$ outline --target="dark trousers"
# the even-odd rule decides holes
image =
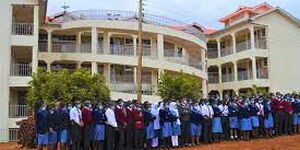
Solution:
[[[91,145],[92,130],[92,125],[85,125],[83,129],[83,150],[89,150]]]
[[[111,125],[106,125],[106,130],[105,134],[106,132],[105,140],[106,138],[105,142],[106,150],[114,150],[115,146],[115,132],[114,127],[110,126]]]
[[[135,132],[134,125],[132,122],[131,124],[127,124],[129,125],[125,128],[125,130],[126,146],[127,150],[129,150],[133,149],[135,141],[134,143]]]
[[[286,134],[284,133],[285,131],[284,132],[285,121],[286,123],[285,118],[285,112],[281,111],[279,111],[275,113],[275,130],[277,135],[279,135]]]
[[[229,117],[227,116],[222,116],[221,119],[223,131],[223,138],[228,140],[229,138]]]
[[[118,137],[116,143],[117,141],[116,146],[116,150],[125,150],[125,134],[126,128],[122,126],[121,126],[117,128],[119,129],[118,130],[117,134],[118,132]]]
[[[204,143],[211,143],[212,141],[212,120],[210,119],[204,119],[203,122],[202,134],[203,132],[202,137]]]
[[[260,115],[259,118],[259,134],[260,136],[265,135],[264,130],[264,116]]]
[[[72,150],[80,150],[82,137],[82,130],[76,123],[72,123],[70,130],[71,131],[70,134],[72,145]]]
[[[292,134],[293,132],[293,119],[292,114],[286,113],[287,118],[286,116],[287,120],[287,125],[284,127],[286,127],[285,132],[286,130],[287,134]]]
[[[142,149],[143,147],[145,136],[145,130],[143,129],[135,129],[135,134],[134,141],[135,145],[134,143],[135,146],[133,146],[137,149]]]
[[[182,133],[180,137],[180,141],[179,144],[182,145],[190,143],[190,122],[188,121],[182,121],[181,124],[181,129]]]

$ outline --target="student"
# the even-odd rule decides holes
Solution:
[[[103,105],[99,104],[94,104],[92,111],[93,125],[92,137],[93,145],[93,150],[104,150],[104,146],[105,132],[105,123],[107,120],[104,111]]]
[[[79,150],[81,149],[80,144],[81,146],[82,134],[82,129],[84,125],[82,121],[81,103],[78,101],[76,101],[74,106],[70,111],[70,118],[71,124],[70,133],[72,144],[72,150]]]
[[[179,110],[181,125],[181,129],[182,133],[180,137],[180,142],[181,140],[180,145],[183,146],[189,146],[191,142],[190,139],[190,135],[191,137],[190,132],[190,107],[186,100],[183,100],[180,104]]]
[[[60,108],[58,112],[59,116],[59,121],[61,124],[60,126],[58,135],[59,135],[58,139],[60,147],[60,150],[66,150],[68,145],[67,145],[69,141],[69,134],[70,118],[69,113],[67,108],[65,104],[61,103],[60,106]]]
[[[154,133],[154,138],[152,140],[151,147],[155,149],[159,147],[159,140],[161,133],[160,119],[159,112],[161,108],[161,106],[162,105],[158,104],[155,103],[151,105],[151,112],[150,110],[151,114],[155,117],[155,120],[153,122]]]
[[[194,102],[191,107],[190,122],[190,126],[191,142],[192,146],[197,145],[201,144],[200,143],[200,138],[202,130],[202,127],[201,122],[202,118],[201,109],[198,103],[199,102]]]
[[[229,115],[228,117],[229,112],[228,107],[228,98],[226,99],[224,99],[223,102],[221,102],[218,106],[219,110],[220,108],[221,114],[221,123],[223,131],[223,138],[227,140],[229,140],[230,137],[229,132],[230,128],[229,130]]]
[[[47,110],[46,112],[47,107],[45,103],[41,101],[39,101],[35,104],[37,109],[38,109],[36,114],[35,117],[36,122],[35,124],[37,135],[37,150],[42,150],[47,148],[48,142],[48,128],[49,130],[48,123],[48,119]]]
[[[252,130],[252,126],[250,114],[250,108],[248,102],[248,100],[245,100],[241,105],[239,109],[240,113],[241,127],[240,127],[242,139],[247,141],[250,140],[250,136],[249,135]]]
[[[134,139],[134,145],[135,149],[140,150],[144,148],[143,146],[144,142],[144,137],[145,133],[143,132],[145,132],[144,127],[144,113],[141,107],[139,105],[136,110],[135,110],[133,114],[134,126],[134,134],[135,132]]]
[[[258,114],[259,110],[256,104],[255,103],[255,102],[253,98],[250,100],[250,104],[249,106],[250,110],[250,114],[252,129],[252,137],[256,139],[259,138],[259,118],[257,114]]]
[[[300,133],[300,101],[299,96],[295,96],[295,99],[292,105],[294,110],[293,117],[293,123],[294,133]]]
[[[61,124],[60,120],[59,119],[58,108],[59,110],[60,103],[55,103],[57,104],[52,103],[54,104],[50,104],[48,109],[49,113],[48,111],[49,131],[48,144],[49,150],[56,150],[57,148],[58,138],[58,134],[59,128]]]
[[[126,134],[128,122],[127,113],[128,115],[126,108],[124,108],[124,101],[122,99],[118,99],[118,101],[116,103],[116,107],[114,111],[115,111],[116,118],[118,125],[118,142],[117,140],[118,145],[116,145],[118,150],[123,150],[127,146],[126,143]]]
[[[201,113],[203,117],[203,129],[202,127],[203,135],[202,133],[203,137],[203,141],[205,144],[213,142],[212,141],[212,120],[214,113],[213,115],[213,110],[208,100],[204,100],[204,103],[202,103],[201,108]]]
[[[228,109],[229,111],[229,122],[230,134],[230,138],[231,140],[238,139],[238,135],[237,132],[239,128],[238,112],[238,107],[236,103],[234,102],[230,102]]]
[[[151,113],[151,105],[150,103],[146,101],[144,104],[144,109],[145,107],[144,114],[144,119],[146,130],[146,148],[149,149],[150,149],[151,145],[152,139],[155,138],[154,121],[157,118],[152,114]]]
[[[92,127],[93,123],[92,110],[92,105],[90,101],[85,101],[84,104],[84,106],[81,111],[82,111],[82,121],[84,125],[83,128],[83,150],[89,150],[91,144],[92,136],[92,130],[93,132]]]
[[[213,112],[212,126],[212,130],[213,138],[214,142],[219,142],[219,141],[221,137],[222,132],[223,132],[221,120],[221,115],[222,113],[220,109],[219,109],[216,101],[214,101],[213,104],[212,108],[214,113]]]
[[[126,102],[124,106],[127,113],[127,119],[128,125],[127,125],[125,133],[126,133],[126,138],[125,136],[126,141],[126,145],[127,149],[131,149],[134,148],[134,143],[135,145],[134,138],[135,131],[134,114],[135,110],[136,112],[137,107],[129,101],[127,102]]]
[[[118,125],[116,120],[115,111],[114,113],[115,107],[116,106],[112,103],[109,103],[105,105],[105,115],[107,119],[106,126],[106,138],[105,136],[106,142],[106,150],[113,150],[116,148],[115,133],[116,129],[117,131]]]
[[[257,102],[255,104],[258,109],[258,113],[257,114],[259,118],[259,136],[262,137],[263,137],[264,133],[264,107],[262,103],[263,103],[263,98],[261,97],[259,97]]]
[[[172,137],[171,135],[172,147],[173,147],[177,148],[179,145],[179,140],[178,138],[181,134],[181,123],[179,117],[180,117],[179,112],[179,111],[176,105],[178,105],[174,102],[171,102],[170,105],[170,110],[172,117]]]
[[[171,113],[169,109],[169,102],[167,102],[165,101],[162,109],[160,109],[159,113],[160,119],[160,123],[162,127],[162,145],[163,149],[169,149],[170,147],[170,139],[172,135],[172,117]]]
[[[272,112],[271,101],[272,100],[268,99],[263,103],[264,109],[264,124],[265,134],[267,138],[269,138],[273,136],[273,126],[274,128],[273,117]]]

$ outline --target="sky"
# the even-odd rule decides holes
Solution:
[[[145,5],[144,8],[145,12],[148,13],[164,16],[187,23],[191,23],[196,22],[206,27],[214,28],[219,29],[224,26],[217,20],[231,13],[236,10],[240,6],[253,6],[260,3],[265,2],[270,4],[275,7],[278,6],[282,8],[296,17],[300,19],[300,0],[144,0]],[[48,15],[63,11],[62,7],[65,1],[69,7],[68,11],[87,10],[113,10],[134,11],[138,11],[138,0],[48,0]]]

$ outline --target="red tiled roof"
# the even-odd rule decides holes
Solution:
[[[218,30],[211,28],[204,28],[203,33],[206,34],[211,34],[217,32],[215,31],[219,31]]]

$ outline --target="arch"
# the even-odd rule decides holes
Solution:
[[[209,66],[208,69],[208,82],[211,83],[219,83],[219,70],[218,66]]]

